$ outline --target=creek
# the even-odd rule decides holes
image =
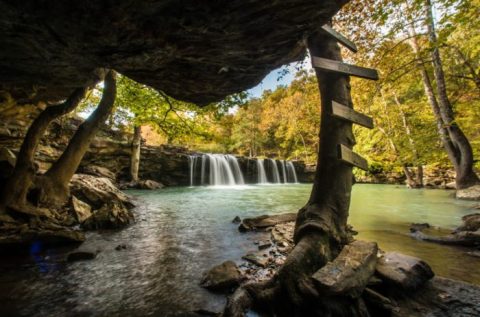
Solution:
[[[137,223],[123,230],[88,233],[88,240],[79,249],[100,250],[95,260],[69,263],[65,261],[66,254],[75,248],[67,247],[51,249],[33,245],[29,254],[4,253],[0,255],[0,316],[189,316],[186,312],[201,309],[220,311],[225,302],[224,296],[212,294],[198,286],[203,272],[225,260],[233,260],[240,263],[241,256],[257,249],[254,243],[266,233],[240,233],[231,221],[235,216],[248,217],[297,211],[307,200],[312,185],[300,184],[272,184],[264,185],[189,187],[170,188],[154,191],[128,191],[136,197],[138,206],[135,211]],[[462,215],[475,212],[471,208],[475,203],[455,200],[452,192],[440,190],[409,190],[401,186],[356,184],[353,190],[349,222],[360,232],[356,238],[377,241],[382,249],[398,251],[424,259],[431,265],[436,274],[473,283],[480,284],[480,259],[466,255],[465,249],[434,244],[415,240],[408,235],[410,222],[427,222],[432,225],[452,229],[460,224]],[[114,250],[120,243],[128,247],[124,250]]]

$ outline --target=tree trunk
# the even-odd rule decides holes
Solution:
[[[37,178],[36,185],[40,191],[40,201],[45,204],[62,205],[68,197],[69,192],[68,185],[72,177],[76,171],[85,153],[88,149],[92,140],[99,129],[101,124],[105,122],[113,107],[116,94],[116,75],[114,71],[110,71],[105,75],[104,88],[102,98],[97,108],[79,127],[69,143],[67,147],[60,157],[45,174]]]
[[[423,188],[423,167],[420,162],[420,159],[415,140],[413,138],[412,133],[405,114],[402,108],[401,109],[401,104],[396,94],[394,94],[394,99],[397,106],[402,119],[402,123],[410,145],[413,155],[414,162],[417,167],[417,173],[415,179],[409,172],[408,176],[406,172],[407,180],[411,185],[409,186],[412,188]],[[404,169],[410,172],[409,168],[404,165]],[[411,179],[409,179],[409,176],[412,176]]]
[[[336,257],[348,240],[347,223],[353,177],[351,166],[341,162],[337,157],[338,144],[342,144],[351,149],[355,143],[351,123],[332,117],[332,100],[336,101],[352,108],[349,76],[323,71],[316,69],[321,95],[321,118],[317,167],[313,187],[308,203],[299,211],[296,223],[294,238],[296,245],[274,279],[266,285],[261,285],[262,292],[252,286],[241,288],[231,297],[223,316],[243,316],[244,309],[238,307],[253,305],[265,309],[265,301],[270,301],[269,310],[276,316],[366,316],[362,304],[362,300],[345,297],[319,297],[311,278],[312,274]],[[322,34],[317,34],[309,40],[310,55],[341,61],[340,49],[334,39]]]
[[[27,195],[29,190],[33,184],[35,172],[34,163],[34,157],[39,143],[50,123],[57,118],[66,114],[74,110],[82,99],[85,97],[88,87],[83,87],[75,89],[65,102],[47,107],[32,123],[28,130],[20,149],[14,170],[12,174],[7,181],[0,195],[0,212],[4,212],[6,207],[10,206],[16,209],[20,209],[27,208]]]
[[[430,44],[433,48],[431,55],[433,63],[433,67],[437,90],[439,108],[441,117],[449,135],[456,149],[455,156],[457,161],[456,178],[456,183],[457,189],[466,188],[480,183],[480,180],[473,170],[473,152],[470,144],[466,136],[455,121],[453,109],[450,101],[448,97],[446,84],[441,57],[440,55],[433,16],[431,0],[426,0],[426,4],[427,26]]]
[[[130,171],[131,181],[136,183],[139,179],[138,175],[139,169],[140,158],[141,142],[141,126],[135,126],[134,129],[134,133],[132,141],[132,147],[131,158]]]

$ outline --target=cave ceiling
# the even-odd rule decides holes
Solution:
[[[305,38],[329,20],[346,1],[342,0],[166,0],[83,1],[51,0],[0,0],[0,90],[9,92],[20,100],[36,100],[51,101],[63,99],[76,87],[91,84],[96,78],[94,70],[98,68],[111,68],[139,82],[160,90],[177,99],[203,104],[220,100],[230,94],[242,91],[257,85],[268,73],[282,65],[301,60],[305,54]]]

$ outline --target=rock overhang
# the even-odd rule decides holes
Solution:
[[[118,1],[98,0],[68,1],[2,0],[0,4],[1,15],[0,31],[0,90],[9,92],[22,101],[50,101],[65,98],[76,87],[92,83],[97,77],[93,71],[97,68],[111,68],[139,82],[160,90],[175,98],[200,104],[205,104],[220,100],[226,96],[255,86],[271,71],[282,65],[300,60],[305,56],[305,38],[317,30],[332,17],[347,0],[286,0],[276,1],[254,0],[213,0],[209,1],[189,0],[128,0]]]

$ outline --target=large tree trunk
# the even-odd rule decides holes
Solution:
[[[104,88],[102,98],[97,108],[79,127],[69,143],[67,147],[60,157],[45,174],[37,178],[36,185],[40,192],[40,202],[44,204],[49,204],[55,206],[60,206],[65,202],[69,194],[68,185],[72,177],[76,171],[85,153],[88,149],[92,140],[99,129],[101,124],[105,122],[113,107],[116,94],[116,75],[114,71],[110,71],[105,75]]]
[[[50,123],[57,118],[66,114],[74,110],[82,99],[85,97],[88,87],[82,87],[75,90],[64,103],[47,107],[33,122],[29,128],[19,151],[14,171],[7,181],[0,195],[0,212],[4,212],[7,206],[8,207],[20,210],[28,209],[27,198],[28,191],[32,187],[35,173],[34,162],[34,157],[39,143]]]
[[[141,126],[135,126],[134,129],[134,133],[132,141],[132,150],[131,154],[130,171],[131,181],[136,183],[139,179],[138,175],[139,169],[140,158],[141,146]]]
[[[255,305],[261,309],[267,309],[277,316],[363,316],[365,312],[361,300],[344,297],[319,297],[311,278],[312,274],[336,257],[348,240],[347,223],[353,177],[352,167],[340,161],[337,157],[338,145],[342,144],[351,149],[355,143],[351,123],[332,117],[332,100],[352,108],[349,76],[323,71],[316,69],[321,95],[321,122],[319,138],[320,139],[316,174],[311,194],[308,203],[299,211],[296,223],[294,238],[296,245],[274,279],[265,285],[248,286],[240,289],[230,298],[223,316],[243,316],[244,306]],[[317,34],[309,40],[310,55],[341,61],[340,49],[334,39],[322,34]],[[268,308],[263,304],[267,301],[271,302]]]
[[[433,67],[437,90],[439,108],[442,121],[446,128],[449,136],[455,147],[455,158],[457,162],[456,175],[456,185],[458,189],[466,188],[480,183],[480,180],[473,170],[473,154],[471,146],[468,140],[463,132],[455,121],[453,109],[450,101],[448,97],[444,71],[438,45],[433,15],[431,1],[426,0],[427,27],[429,36],[430,43],[433,49],[431,53]]]

